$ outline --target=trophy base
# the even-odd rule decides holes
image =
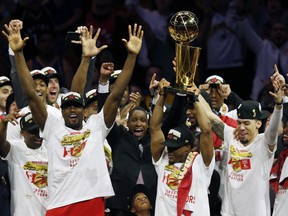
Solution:
[[[189,91],[173,87],[169,86],[165,86],[167,87],[164,87],[164,91],[170,93],[174,94],[176,93],[190,95],[194,95],[194,93]]]

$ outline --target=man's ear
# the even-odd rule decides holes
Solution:
[[[256,126],[258,130],[262,125],[262,121],[261,120],[257,120],[256,122]]]

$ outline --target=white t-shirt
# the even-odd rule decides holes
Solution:
[[[47,176],[48,163],[47,156],[47,151],[45,145],[42,144],[41,148],[35,149],[31,149],[27,147],[23,140],[10,140],[11,147],[9,152],[5,159],[8,161],[9,176],[11,187],[11,215],[18,216],[44,216],[46,212],[46,209],[48,197]]]
[[[269,149],[264,134],[259,134],[251,144],[245,146],[238,141],[234,140],[233,133],[234,128],[225,125],[224,130],[224,146],[227,150],[228,158],[228,162],[227,167],[224,173],[224,193],[221,212],[222,216],[240,216],[244,215],[263,216],[270,216],[269,184],[269,177],[276,149],[271,153]]]
[[[279,186],[279,190],[276,195],[273,211],[273,216],[287,216],[288,208],[288,189],[286,189],[281,186]],[[288,177],[288,159],[286,158],[284,163],[282,169],[281,175],[279,180],[280,182],[284,179]]]
[[[210,216],[209,204],[208,197],[208,188],[210,184],[212,174],[214,169],[215,164],[215,160],[214,156],[209,166],[210,167],[206,167],[203,161],[201,154],[198,154],[195,159],[192,166],[192,185],[187,197],[186,202],[184,209],[188,210],[193,212],[193,215]],[[168,177],[172,172],[165,166],[169,164],[167,149],[165,148],[160,159],[156,163],[153,161],[158,177],[157,195],[156,200],[155,215],[177,215],[177,197],[178,187],[173,188],[172,186],[168,187]],[[181,167],[182,163],[173,164],[176,169]]]
[[[23,139],[23,138],[20,132],[21,131],[20,126],[20,118],[16,121],[18,121],[18,124],[16,125],[12,125],[9,121],[7,128],[7,140],[16,140]],[[61,111],[58,109],[50,105],[46,105],[47,111],[48,112],[52,112],[56,114],[60,119],[64,119],[62,117]],[[24,115],[31,111],[29,107],[27,106],[23,108],[22,108],[19,114]]]
[[[91,116],[81,130],[77,131],[65,126],[64,122],[52,113],[49,112],[47,118],[44,129],[41,135],[46,142],[48,152],[49,168],[48,174],[49,200],[48,209],[56,208],[68,205],[74,203],[100,197],[106,197],[113,196],[114,194],[107,167],[103,148],[103,144],[106,137],[110,130],[106,126],[104,120],[103,109],[100,113]]]

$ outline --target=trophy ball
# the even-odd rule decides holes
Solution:
[[[173,15],[170,20],[168,28],[170,36],[177,42],[182,44],[186,44],[192,42],[197,36],[199,31],[198,26],[198,19],[195,14],[189,11],[180,11]]]

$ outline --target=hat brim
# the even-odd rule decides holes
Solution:
[[[34,79],[39,79],[43,80],[46,84],[48,87],[48,84],[49,80],[47,76],[40,74],[36,74],[31,77]]]
[[[62,100],[61,104],[61,108],[63,108],[65,106],[79,105],[83,107],[84,109],[84,104],[80,102],[76,101],[68,100],[70,101],[65,101],[63,102]]]
[[[59,80],[63,78],[62,74],[56,73],[48,75],[47,74],[48,79],[55,78],[57,78]]]
[[[12,84],[12,82],[10,81],[6,81],[8,82],[1,83],[0,86],[1,87],[8,85],[12,87],[13,87]]]
[[[85,100],[85,108],[91,104],[92,102],[97,101],[97,96],[95,96],[89,99]]]
[[[26,128],[21,129],[21,130],[26,131],[30,131],[34,129],[39,128],[39,126],[35,124],[32,125]]]
[[[266,110],[262,110],[261,113],[261,117],[260,118],[261,120],[266,119],[270,116],[270,112]]]
[[[180,142],[176,142],[169,140],[162,142],[162,144],[168,147],[174,147],[175,148],[184,146],[186,144],[184,144]]]

